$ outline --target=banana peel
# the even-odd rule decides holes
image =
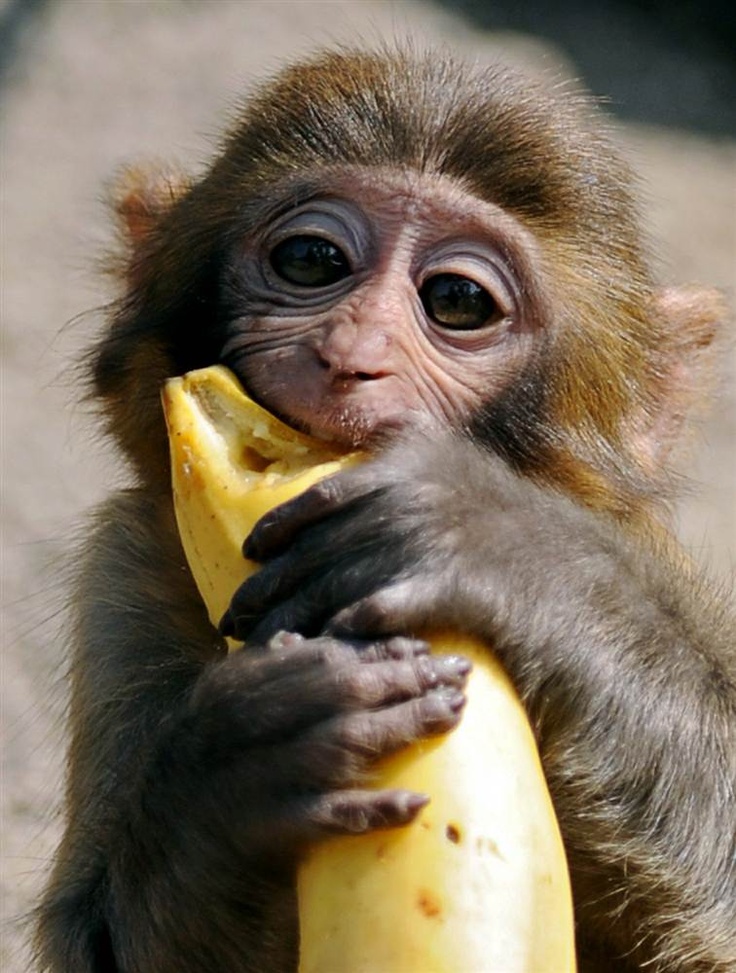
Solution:
[[[450,633],[430,633],[433,651],[465,654],[474,662],[467,689],[468,700],[460,725],[450,734],[419,742],[378,764],[375,787],[398,787],[429,794],[432,800],[409,826],[358,836],[339,837],[313,845],[299,868],[300,973],[572,973],[576,969],[572,901],[565,853],[530,726],[511,682],[486,646],[474,639]],[[262,514],[362,457],[343,454],[290,428],[248,398],[228,369],[215,365],[166,382],[162,399],[169,433],[174,502],[181,539],[192,573],[214,624],[218,623],[238,585],[259,566],[241,557],[242,542]]]
[[[161,397],[169,436],[175,513],[185,555],[213,625],[217,626],[238,586],[260,566],[242,556],[242,544],[256,523],[266,512],[309,488],[323,478],[359,461],[357,454],[340,453],[289,427],[247,397],[231,372],[222,366],[212,366],[166,381]],[[230,640],[231,649],[240,644]]]

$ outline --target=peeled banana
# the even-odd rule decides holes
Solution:
[[[470,656],[474,666],[467,687],[468,702],[459,727],[448,735],[419,742],[380,764],[375,786],[405,788],[429,794],[432,799],[410,826],[326,841],[313,846],[299,869],[298,886],[301,945],[300,973],[571,973],[576,969],[571,895],[564,850],[530,727],[508,678],[485,646],[469,638],[446,634],[431,637],[434,650]],[[213,623],[222,616],[236,587],[258,566],[241,558],[242,541],[264,512],[360,458],[342,455],[288,427],[253,403],[226,369],[217,365],[168,381],[162,394],[170,441],[174,502],[183,545],[193,574]]]

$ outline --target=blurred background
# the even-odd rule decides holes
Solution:
[[[1,323],[2,549],[2,785],[2,860],[0,966],[5,973],[25,973],[30,967],[22,918],[32,906],[59,835],[58,814],[63,756],[63,641],[59,632],[65,553],[84,524],[84,511],[126,478],[95,434],[90,409],[79,401],[77,361],[101,323],[95,311],[109,296],[96,261],[111,239],[102,199],[106,185],[123,162],[143,158],[174,159],[195,170],[202,167],[234,104],[254,82],[305,51],[336,41],[367,42],[410,35],[425,44],[445,43],[482,62],[500,59],[551,78],[578,77],[607,103],[621,146],[642,178],[645,219],[658,253],[658,272],[664,282],[700,281],[723,288],[733,308],[736,289],[736,7],[731,1],[659,0],[559,0],[416,0],[412,2],[279,0],[245,2],[86,0],[0,0]],[[685,492],[677,513],[677,529],[687,545],[726,585],[732,581],[736,546],[736,348],[733,341],[722,349],[723,381],[712,415],[698,424],[692,457],[683,471]]]

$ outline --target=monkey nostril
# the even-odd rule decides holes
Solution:
[[[381,378],[387,373],[381,372],[375,372],[375,373],[345,369],[334,369],[331,378],[333,386],[343,387],[376,380]]]
[[[387,373],[382,370],[377,370],[373,372],[352,369],[332,361],[322,353],[318,352],[317,357],[318,366],[325,371],[331,372],[333,381],[342,383],[372,381],[384,377]]]

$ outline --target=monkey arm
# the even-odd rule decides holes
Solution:
[[[643,963],[660,961],[662,970],[730,970],[736,960],[736,752],[722,743],[733,739],[736,722],[735,624],[707,586],[640,548],[632,561],[622,563],[622,579],[590,594],[590,612],[578,615],[579,636],[557,673],[529,679],[530,659],[519,658],[521,678],[534,692],[533,712],[541,734],[544,762],[571,854],[581,921],[588,922],[592,937]]]
[[[429,441],[414,435],[374,463],[341,475],[262,520],[246,545],[248,555],[268,562],[262,572],[236,595],[226,622],[242,637],[255,630],[261,638],[280,626],[365,637],[438,625],[464,628],[487,639],[504,661],[530,711],[571,860],[578,913],[607,956],[628,954],[640,962],[659,958],[666,970],[730,970],[736,961],[736,751],[723,745],[736,737],[736,626],[728,609],[693,572],[645,539],[631,537],[612,521],[514,474],[471,444],[446,436]]]
[[[449,730],[459,719],[468,664],[458,657],[431,658],[424,643],[402,638],[360,646],[323,638],[310,641],[287,635],[227,656],[190,578],[179,543],[169,496],[156,499],[132,490],[104,507],[79,578],[71,712],[72,734],[66,834],[50,886],[40,910],[38,948],[45,968],[58,973],[113,973],[118,970],[194,973],[210,970],[294,972],[297,964],[294,871],[300,849],[320,836],[408,823],[426,802],[426,797],[405,791],[369,791],[358,788],[371,761],[423,735]]]
[[[184,863],[174,852],[164,859],[178,817],[184,822],[191,811],[192,781],[179,781],[180,793],[170,793],[170,809],[162,792],[147,794],[145,779],[162,754],[173,755],[164,740],[176,737],[171,727],[206,664],[221,651],[195,595],[178,548],[170,505],[132,493],[117,497],[98,513],[98,526],[79,572],[76,600],[75,655],[72,661],[71,737],[66,832],[50,886],[41,905],[37,940],[43,968],[60,973],[104,973],[136,969],[185,970],[198,968],[186,954],[186,930],[192,929],[192,914],[203,920],[205,893],[213,884],[205,865],[215,870],[217,858],[202,829],[182,828],[192,842],[185,880],[163,889],[168,866]],[[223,894],[233,887],[232,865],[225,863],[216,880],[222,884],[210,906],[207,921],[224,938],[225,911],[218,912]],[[222,968],[248,970],[243,960],[234,960]],[[171,934],[176,921],[182,934]]]

